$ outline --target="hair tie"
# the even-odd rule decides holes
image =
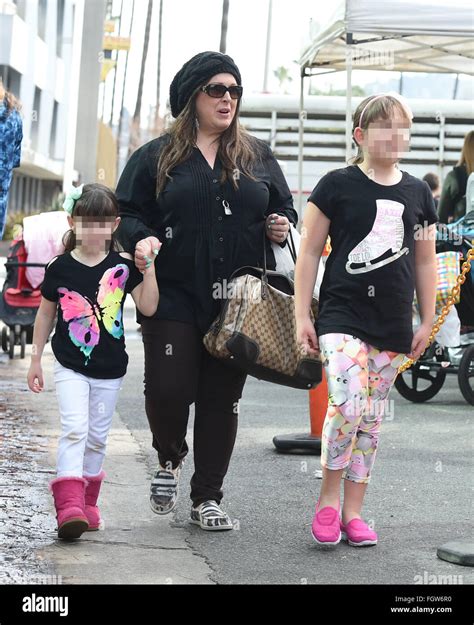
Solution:
[[[72,215],[73,210],[76,200],[80,198],[82,195],[84,184],[79,185],[78,187],[72,186],[66,196],[62,206],[65,211],[70,215]]]

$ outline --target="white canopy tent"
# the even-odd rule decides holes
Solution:
[[[352,150],[352,69],[465,74],[474,75],[474,10],[472,0],[374,0],[345,0],[340,2],[330,22],[320,30],[300,58],[301,76],[298,171],[298,211],[301,218],[302,198],[304,108],[304,77],[346,70],[347,74],[346,127],[346,159],[350,158]]]

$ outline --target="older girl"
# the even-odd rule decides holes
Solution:
[[[319,182],[310,196],[304,218],[303,236],[295,274],[297,330],[298,340],[310,353],[320,350],[328,384],[328,409],[323,427],[321,460],[323,479],[312,528],[313,537],[319,544],[335,545],[344,537],[353,546],[373,545],[377,543],[377,533],[360,518],[364,497],[372,473],[386,401],[400,365],[406,355],[417,358],[426,346],[435,309],[436,270],[433,225],[437,219],[428,184],[399,169],[398,162],[407,148],[412,115],[408,107],[396,95],[380,94],[363,100],[354,114],[353,135],[358,147],[358,154],[353,165],[329,172]],[[320,308],[316,327],[310,322],[309,309],[320,256],[328,234],[331,238],[332,251],[327,261],[320,294]],[[412,303],[415,287],[421,311],[421,325],[413,336],[412,327]],[[344,477],[344,503],[340,519],[340,481]]]

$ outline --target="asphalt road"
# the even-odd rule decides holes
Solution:
[[[309,427],[308,392],[290,389],[248,378],[240,405],[238,438],[224,488],[223,505],[234,520],[235,531],[211,533],[189,523],[189,483],[192,473],[192,442],[193,408],[190,417],[188,436],[190,451],[182,475],[179,505],[169,522],[188,531],[187,541],[194,552],[204,557],[213,572],[211,580],[223,584],[257,583],[322,584],[352,583],[411,584],[434,579],[439,583],[474,583],[474,574],[471,569],[444,562],[436,557],[436,548],[448,541],[472,538],[472,472],[474,410],[462,398],[454,376],[448,376],[445,386],[433,400],[421,405],[405,401],[394,388],[391,395],[393,418],[384,422],[373,476],[367,492],[363,514],[365,519],[372,522],[379,535],[379,545],[359,550],[342,543],[334,549],[321,548],[312,539],[310,528],[321,481],[314,473],[320,469],[319,456],[283,455],[275,451],[272,442],[273,435],[307,431]],[[130,365],[118,408],[120,415],[142,447],[150,472],[156,461],[144,408],[142,343],[134,322],[132,311],[128,309],[126,319]]]
[[[474,583],[473,569],[447,563],[435,557],[437,547],[451,540],[473,539],[472,511],[474,409],[463,400],[454,376],[448,376],[445,385],[435,398],[424,404],[414,404],[402,399],[394,389],[390,397],[393,418],[384,422],[373,476],[367,492],[363,515],[379,533],[379,543],[376,547],[357,549],[342,543],[333,549],[321,548],[312,539],[310,529],[314,510],[320,487],[320,480],[314,473],[320,470],[319,456],[283,455],[276,452],[272,443],[273,435],[309,431],[308,392],[290,389],[248,378],[240,405],[238,438],[224,488],[223,505],[234,520],[235,531],[211,533],[189,523],[189,481],[193,472],[192,447],[193,407],[190,416],[188,435],[189,455],[182,474],[180,499],[176,511],[169,518],[170,525],[186,532],[186,540],[193,554],[204,559],[210,571],[209,581],[222,584],[256,583],[260,584],[417,583]],[[157,461],[144,408],[143,383],[143,353],[141,335],[136,331],[133,304],[128,303],[124,314],[130,365],[117,408],[120,416],[139,445],[150,474]],[[156,517],[156,532],[162,531],[164,517]],[[3,265],[0,261],[0,283],[3,283]],[[143,505],[149,507],[145,495]]]

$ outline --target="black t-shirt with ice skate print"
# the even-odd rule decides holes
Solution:
[[[431,192],[427,183],[403,171],[402,178],[396,185],[382,185],[372,180],[356,165],[328,172],[318,183],[309,198],[331,221],[329,232],[332,250],[327,260],[320,295],[319,315],[316,324],[317,334],[348,333],[380,349],[406,353],[410,352],[413,336],[412,307],[415,285],[415,261],[414,248],[415,238],[420,238],[421,229],[438,221]]]
[[[88,266],[80,262],[67,252],[59,256],[46,267],[44,282],[41,287],[41,293],[46,299],[58,303],[58,315],[56,327],[51,343],[53,353],[61,365],[89,377],[103,379],[112,379],[124,376],[128,365],[122,318],[125,298],[144,278],[136,268],[133,260],[124,257],[113,250],[101,262],[94,266]]]

